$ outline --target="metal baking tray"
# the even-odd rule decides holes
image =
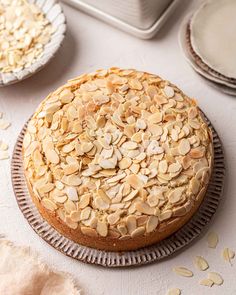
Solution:
[[[177,6],[180,0],[117,0],[63,0],[63,2],[73,6],[93,16],[122,30],[142,39],[148,39],[152,38],[164,23]]]

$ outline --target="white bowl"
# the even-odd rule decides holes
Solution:
[[[11,72],[5,73],[0,72],[0,86],[6,86],[10,84],[16,83],[31,76],[40,70],[53,58],[60,47],[64,38],[66,29],[66,20],[61,6],[57,0],[29,0],[29,2],[37,5],[42,11],[55,29],[55,31],[52,35],[50,40],[44,47],[43,55],[34,63],[28,67],[16,73]]]

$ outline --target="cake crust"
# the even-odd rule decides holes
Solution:
[[[194,101],[190,99],[175,86],[155,75],[136,71],[113,68],[81,76],[71,81],[51,94],[40,104],[28,126],[23,145],[24,171],[31,197],[44,219],[63,235],[82,245],[108,251],[124,251],[133,250],[153,244],[164,239],[182,227],[196,212],[204,197],[212,170],[213,153],[211,133]]]

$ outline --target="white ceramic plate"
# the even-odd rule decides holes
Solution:
[[[61,6],[57,0],[29,0],[29,2],[37,5],[44,13],[55,29],[55,31],[52,36],[49,42],[45,45],[44,50],[42,57],[30,66],[16,73],[0,73],[0,86],[5,86],[11,84],[16,83],[31,76],[37,72],[41,69],[53,58],[60,47],[64,38],[66,29],[66,19]]]
[[[231,84],[217,78],[211,75],[207,72],[205,71],[196,64],[195,59],[192,55],[189,49],[188,45],[186,41],[187,41],[186,35],[187,29],[191,15],[188,15],[184,20],[181,25],[179,33],[179,43],[185,58],[187,61],[195,71],[208,80],[211,85],[214,85],[214,87],[223,92],[232,95],[236,96],[236,85]]]
[[[213,69],[226,77],[236,79],[236,19],[235,15],[236,11],[236,0],[208,0],[196,11],[190,21],[191,39],[191,43],[194,50],[204,63]]]

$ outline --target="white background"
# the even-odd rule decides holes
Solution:
[[[12,122],[12,126],[6,131],[0,131],[0,138],[9,143],[11,153],[20,129],[39,103],[49,92],[54,90],[68,79],[82,73],[112,66],[131,67],[155,73],[175,83],[190,96],[197,99],[200,106],[214,125],[224,144],[226,159],[227,173],[224,197],[217,214],[210,226],[210,230],[215,230],[220,235],[220,242],[216,250],[208,249],[206,243],[206,233],[187,248],[167,260],[147,266],[127,269],[107,269],[82,263],[71,259],[53,249],[34,233],[18,209],[12,189],[10,175],[10,161],[0,161],[0,233],[4,233],[8,239],[15,241],[18,245],[28,245],[37,250],[45,261],[56,268],[72,273],[79,283],[84,294],[97,295],[123,294],[134,295],[156,294],[165,295],[168,288],[173,287],[180,287],[186,295],[210,294],[215,295],[221,294],[228,295],[236,294],[236,282],[235,278],[236,266],[231,267],[224,262],[220,255],[223,248],[228,246],[236,250],[236,235],[235,231],[236,213],[236,134],[235,130],[236,122],[236,98],[225,95],[208,86],[206,82],[193,71],[184,59],[178,44],[178,33],[181,22],[186,14],[199,4],[199,1],[182,0],[181,4],[154,39],[146,41],[138,39],[119,31],[68,6],[64,5],[64,10],[67,17],[68,25],[67,35],[63,45],[52,62],[44,69],[32,77],[20,83],[0,89],[0,111],[5,112],[5,118]],[[195,255],[202,255],[208,260],[211,270],[220,272],[225,279],[224,286],[210,288],[199,286],[198,281],[207,274],[193,269],[192,260]],[[180,277],[172,272],[172,267],[182,265],[194,270],[195,277],[191,278]]]

